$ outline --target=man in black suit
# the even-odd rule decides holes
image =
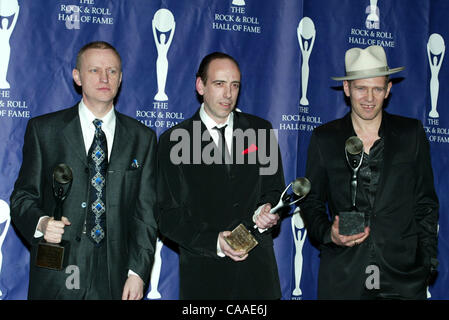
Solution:
[[[116,111],[113,104],[122,80],[121,59],[116,49],[106,42],[93,42],[84,46],[78,53],[76,67],[73,71],[73,78],[76,84],[82,88],[82,100],[73,107],[31,119],[28,123],[24,140],[22,165],[11,198],[11,216],[15,225],[31,247],[29,299],[142,299],[144,284],[148,282],[153,259],[157,227],[154,217],[156,201],[156,137],[153,131],[135,120]],[[70,242],[68,262],[69,268],[58,271],[36,266],[37,244],[42,238],[51,243],[58,243],[65,239]],[[68,164],[73,173],[72,187],[63,205],[63,218],[57,221],[51,217],[55,207],[52,185],[53,168],[62,163]]]
[[[279,221],[279,215],[269,213],[271,206],[277,203],[284,186],[283,170],[278,146],[270,123],[258,117],[235,111],[240,85],[241,76],[238,64],[231,56],[217,52],[205,56],[197,72],[196,89],[204,102],[193,117],[166,131],[160,138],[158,149],[158,222],[162,234],[180,245],[180,299],[279,299],[281,295],[277,266],[273,249],[272,228]],[[225,240],[233,229],[241,223],[254,230],[254,224],[266,232],[255,231],[259,243],[251,252],[233,250]]]
[[[437,263],[437,242],[438,200],[434,188],[429,146],[422,124],[418,120],[389,114],[383,108],[384,102],[389,95],[392,84],[387,76],[400,71],[404,68],[389,69],[383,47],[372,46],[365,49],[355,48],[347,50],[345,58],[346,76],[332,78],[336,80],[343,80],[343,89],[351,104],[351,110],[345,117],[330,122],[315,129],[311,137],[305,174],[311,182],[311,191],[301,207],[310,237],[318,243],[321,251],[321,259],[318,284],[318,299],[425,299],[427,280],[435,270]],[[352,174],[345,155],[345,141],[352,136],[357,136],[363,143],[363,156],[358,174],[356,193],[356,210],[350,211],[351,201],[350,181]],[[365,216],[361,232],[340,234],[341,220],[340,213],[349,211],[354,218],[355,212],[363,212]],[[326,204],[329,209],[331,220],[327,216]]]

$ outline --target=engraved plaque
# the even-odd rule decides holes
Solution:
[[[248,253],[252,249],[258,244],[257,240],[254,237],[247,229],[243,224],[239,224],[231,233],[229,236],[224,238],[225,240],[232,249],[237,250],[242,250]]]
[[[55,270],[62,270],[66,266],[67,262],[68,253],[69,247],[69,243],[63,240],[60,244],[56,244],[44,242],[39,242],[38,247],[36,261],[36,265],[39,267]]]

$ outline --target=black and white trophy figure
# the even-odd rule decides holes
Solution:
[[[255,223],[253,228],[246,228],[242,223],[237,226],[225,240],[234,250],[243,250],[248,252],[258,244],[257,237],[268,229],[259,229]],[[309,193],[311,186],[310,181],[304,177],[296,178],[296,179],[287,186],[281,195],[279,201],[276,206],[271,209],[269,213],[274,214],[283,208],[291,206],[304,198]],[[287,192],[291,186],[293,193],[287,193]],[[257,215],[253,216],[254,224]]]
[[[359,212],[356,206],[357,184],[358,173],[363,160],[363,143],[357,136],[352,136],[347,139],[345,143],[345,154],[347,162],[351,171],[350,189],[351,201],[351,207],[348,211],[340,212],[339,215],[339,233],[342,235],[352,235],[364,232],[365,224],[365,216],[363,212]]]
[[[296,179],[288,185],[281,195],[280,199],[278,203],[275,207],[270,210],[270,213],[275,214],[281,209],[292,205],[303,199],[309,192],[311,187],[311,183],[308,179],[304,177],[296,178]],[[293,193],[286,194],[286,193],[291,185]]]
[[[48,243],[43,238],[38,245],[36,265],[40,267],[56,270],[62,270],[67,265],[67,261],[69,246],[69,241],[63,240],[59,243]],[[54,211],[53,218],[56,220],[61,220],[63,213],[63,204],[69,193],[72,185],[73,177],[71,168],[65,164],[58,164],[53,171],[53,193],[56,205]]]

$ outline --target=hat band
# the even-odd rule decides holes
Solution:
[[[384,72],[389,71],[388,65],[383,67],[381,67],[369,69],[354,71],[346,72],[346,75],[349,76],[358,76],[358,75],[362,76],[366,75],[370,75],[374,73],[380,72]]]

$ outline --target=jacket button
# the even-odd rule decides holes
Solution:
[[[87,175],[89,172],[89,168],[86,167],[84,170]]]
[[[82,202],[81,205],[82,208],[86,208],[87,206],[86,202]]]

